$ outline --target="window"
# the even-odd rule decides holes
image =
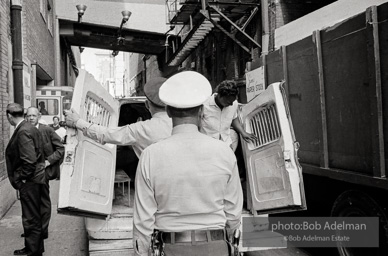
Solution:
[[[37,103],[36,101],[39,110],[42,115],[59,115],[59,109],[58,100],[56,99],[37,99]]]
[[[71,96],[67,95],[68,96],[64,96],[63,99],[62,109],[65,110],[69,110],[71,109],[72,95]]]

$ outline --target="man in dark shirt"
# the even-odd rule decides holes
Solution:
[[[53,124],[49,124],[49,126],[53,128],[55,130],[59,129],[60,127],[59,122],[59,118],[58,116],[54,116],[53,119]]]

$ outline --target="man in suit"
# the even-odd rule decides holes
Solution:
[[[46,184],[43,187],[43,192],[41,196],[42,202],[41,208],[42,228],[43,239],[48,238],[48,229],[49,223],[51,216],[51,205],[49,185],[49,180],[52,180],[58,178],[60,173],[60,165],[63,161],[64,155],[64,147],[59,136],[54,130],[54,129],[46,125],[39,123],[39,119],[41,118],[41,115],[36,107],[29,107],[27,110],[27,121],[37,128],[40,132],[42,136],[45,159]]]
[[[14,255],[19,255],[40,256],[44,251],[44,245],[42,231],[42,226],[40,210],[41,206],[41,196],[44,184],[46,183],[44,157],[42,138],[38,130],[28,122],[24,120],[24,111],[21,105],[16,103],[10,103],[7,107],[6,112],[7,118],[10,124],[16,128],[7,146],[5,154],[8,177],[12,186],[20,192],[20,198],[22,209],[22,221],[25,237],[25,248],[14,251]]]

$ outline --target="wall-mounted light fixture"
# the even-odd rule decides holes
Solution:
[[[82,5],[76,5],[76,7],[78,11],[78,23],[81,23],[82,19],[82,17],[84,14],[87,8],[87,6],[85,5],[80,4]]]
[[[126,22],[127,22],[131,15],[131,12],[126,10],[125,10],[123,11],[122,12],[122,16],[123,16],[122,20],[122,24]]]
[[[116,57],[118,55],[119,51],[118,50],[114,50],[112,53],[112,57]]]
[[[123,26],[129,19],[131,15],[131,12],[126,10],[125,10],[121,12],[123,17],[119,28],[117,34],[117,45],[123,45],[124,43],[125,38],[121,36]],[[114,57],[117,56],[118,52],[119,52],[118,50],[114,50],[112,53],[113,58]]]
[[[124,38],[121,36],[122,30],[123,25],[127,22],[131,15],[131,12],[126,10],[125,10],[123,11],[122,12],[122,16],[123,16],[119,29],[117,33],[118,38],[117,38],[119,46],[120,45],[122,45],[124,41],[125,38]]]

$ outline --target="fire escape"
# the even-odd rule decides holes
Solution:
[[[215,27],[224,33],[246,52],[251,53],[252,47],[246,46],[248,45],[238,38],[244,37],[250,41],[252,46],[261,48],[260,44],[245,32],[245,28],[259,11],[260,5],[258,0],[225,0],[221,1],[213,0],[166,0],[166,7],[168,18],[168,22],[177,29],[179,30],[175,41],[169,40],[167,35],[166,46],[166,64],[169,66],[176,66],[181,64],[196,48]]]

